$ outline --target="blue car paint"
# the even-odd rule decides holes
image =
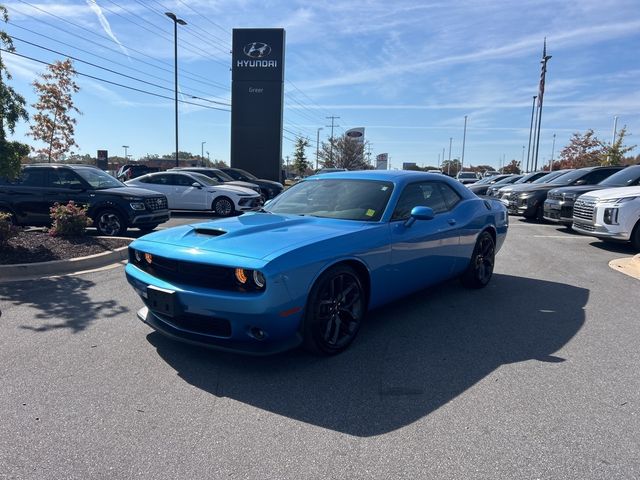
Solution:
[[[229,319],[232,325],[231,336],[224,338],[186,332],[171,327],[170,320],[143,310],[139,315],[153,327],[172,337],[194,343],[252,353],[271,353],[294,347],[301,342],[300,329],[308,294],[317,278],[327,269],[339,262],[351,262],[368,273],[369,308],[375,308],[410,293],[459,274],[467,268],[479,233],[487,229],[495,235],[497,251],[502,245],[508,228],[508,216],[502,203],[495,200],[481,200],[457,181],[439,175],[414,172],[369,171],[336,173],[311,177],[304,181],[318,181],[323,178],[368,179],[394,182],[394,188],[386,208],[379,222],[360,221],[262,213],[250,213],[237,217],[174,228],[153,233],[134,241],[130,247],[149,253],[186,261],[261,270],[266,279],[266,289],[261,294],[213,290],[162,281],[130,264],[126,268],[127,279],[141,296],[148,285],[176,291],[180,303],[186,312]],[[403,221],[389,221],[405,184],[424,180],[443,181],[463,198],[451,211],[436,215],[433,219],[417,221],[408,228]],[[261,328],[267,336],[258,341],[249,334],[252,327]],[[425,248],[429,249],[429,255],[421,255]]]

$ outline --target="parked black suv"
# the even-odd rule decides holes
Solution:
[[[0,211],[10,213],[16,224],[26,226],[45,226],[51,224],[50,209],[55,203],[65,204],[72,200],[80,205],[88,205],[88,214],[100,234],[112,236],[122,235],[130,227],[136,227],[143,231],[150,231],[170,218],[166,196],[147,190],[127,186],[100,169],[86,165],[66,165],[44,164],[25,166],[20,177],[14,181],[0,180]]]
[[[221,168],[219,169],[235,180],[247,182],[258,185],[261,191],[261,194],[265,201],[273,198],[283,191],[283,186],[281,183],[265,179],[259,179],[252,174],[244,170],[236,168]]]
[[[524,185],[518,188],[514,188],[509,197],[508,210],[509,214],[517,215],[521,215],[529,219],[535,219],[542,222],[544,215],[544,203],[550,190],[561,187],[588,185],[595,185],[624,167],[610,166],[612,167],[589,167],[573,170],[569,170],[550,181],[546,183]]]

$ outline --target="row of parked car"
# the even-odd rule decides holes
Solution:
[[[243,170],[230,168],[222,170],[211,168],[177,168],[162,172],[151,172],[123,183],[102,170],[88,165],[46,164],[35,164],[24,167],[20,176],[14,180],[0,179],[0,212],[9,213],[14,223],[23,226],[45,226],[50,224],[50,208],[56,203],[65,204],[71,201],[88,206],[88,214],[100,234],[112,236],[122,235],[130,226],[145,231],[150,231],[169,219],[171,210],[189,210],[212,211],[219,216],[227,216],[259,208],[263,203],[279,194],[284,189],[280,183],[258,178]]]
[[[568,169],[551,172],[533,172],[526,175],[502,175],[483,179],[468,187],[478,195],[486,195],[499,198],[506,206],[510,214],[540,221],[544,220],[564,225],[579,233],[596,237],[605,240],[630,242],[636,250],[640,250],[640,164],[626,167],[618,166],[590,167],[578,169]]]

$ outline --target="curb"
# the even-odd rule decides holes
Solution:
[[[640,254],[630,257],[616,259],[609,262],[609,267],[615,270],[625,274],[632,277],[640,280]]]
[[[4,283],[41,277],[66,274],[94,269],[104,267],[111,264],[120,262],[128,258],[128,245],[89,256],[44,262],[6,265],[0,265],[0,283]],[[126,237],[106,237],[109,238],[124,238]],[[126,238],[132,241],[134,239]]]

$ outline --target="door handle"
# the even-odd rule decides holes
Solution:
[[[455,225],[457,223],[455,219],[451,218],[447,220],[448,224],[451,225]]]

